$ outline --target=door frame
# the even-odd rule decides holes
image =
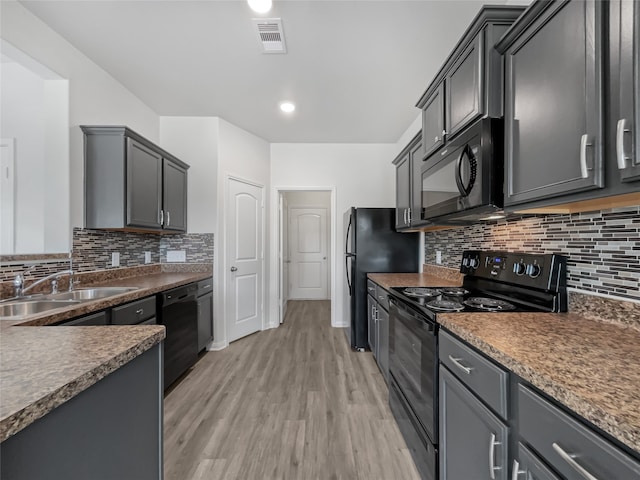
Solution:
[[[331,324],[334,328],[342,325],[336,325],[336,275],[337,269],[335,264],[336,260],[337,237],[336,186],[274,186],[271,190],[271,205],[278,205],[280,196],[285,192],[316,191],[330,192],[330,217],[328,226],[330,231],[329,248],[331,262],[329,266],[330,270],[329,275],[329,293],[331,305],[330,310]],[[283,319],[282,313],[279,305],[280,301],[279,290],[283,274],[284,263],[279,257],[279,248],[280,234],[282,222],[286,220],[279,208],[273,208],[271,212],[271,225],[277,225],[277,228],[271,228],[270,268],[270,292],[269,299],[270,321],[267,328],[277,328]]]
[[[215,309],[215,314],[225,320],[221,324],[224,330],[221,341],[214,341],[211,350],[219,350],[229,345],[229,326],[227,299],[229,287],[226,273],[230,267],[228,263],[228,246],[226,240],[226,229],[229,213],[228,197],[230,181],[235,181],[256,187],[261,189],[262,213],[262,238],[260,239],[262,252],[261,266],[263,273],[260,288],[262,299],[262,315],[261,330],[268,328],[267,318],[268,308],[266,304],[266,274],[265,263],[267,252],[265,252],[266,238],[266,210],[265,206],[266,194],[266,186],[258,182],[246,179],[229,173],[225,173],[222,200],[222,216],[220,224],[223,230],[217,236],[215,244],[221,244],[220,250],[214,249],[221,256],[217,256],[213,263],[219,265],[214,276],[222,281],[213,282],[217,287],[217,296],[214,301],[220,306]]]

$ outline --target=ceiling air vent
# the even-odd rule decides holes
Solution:
[[[252,18],[259,41],[263,49],[263,53],[286,53],[286,48],[282,25],[282,20],[279,18]]]

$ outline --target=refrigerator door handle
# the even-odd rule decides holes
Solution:
[[[349,272],[349,258],[352,256],[349,255],[345,256],[345,267],[347,283],[349,292],[349,296],[352,296],[352,286],[350,277]]]
[[[351,229],[352,223],[352,215],[349,216],[349,221],[346,233],[345,244],[345,253],[349,254],[354,252],[350,252],[349,247],[349,234]]]

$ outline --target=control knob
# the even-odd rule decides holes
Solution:
[[[539,276],[541,272],[541,267],[536,264],[532,264],[527,266],[527,271],[528,275],[532,278],[535,278]]]
[[[474,257],[469,259],[469,264],[470,268],[474,269],[478,268],[478,267],[480,263],[479,261],[479,257]]]
[[[524,274],[527,268],[527,265],[522,262],[520,262],[514,264],[513,271],[516,275],[521,276]]]

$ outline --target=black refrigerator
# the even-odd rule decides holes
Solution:
[[[419,252],[419,233],[398,233],[395,229],[395,208],[362,208],[352,207],[344,213],[346,291],[344,307],[349,323],[345,331],[352,349],[363,350],[368,348],[367,295],[367,273],[410,272],[418,272]]]

